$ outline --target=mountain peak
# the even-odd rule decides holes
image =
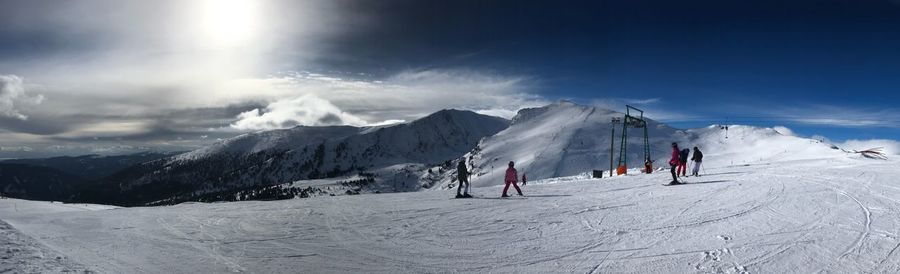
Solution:
[[[446,123],[460,123],[465,124],[485,119],[499,122],[508,123],[508,120],[498,117],[480,114],[469,110],[447,109],[443,109],[416,120],[410,124],[435,123],[441,124]]]
[[[114,175],[104,182],[111,189],[107,192],[86,193],[85,197],[123,204],[142,204],[160,201],[192,200],[217,191],[234,191],[253,186],[268,186],[304,180],[341,177],[361,172],[384,175],[367,187],[384,191],[409,191],[424,187],[416,181],[433,164],[455,159],[476,147],[481,138],[495,134],[510,125],[508,120],[464,110],[445,109],[409,123],[363,128],[346,126],[300,127],[251,133],[228,139],[213,145],[161,161],[150,162]]]
[[[520,123],[531,120],[548,113],[553,113],[553,115],[566,115],[564,114],[555,114],[561,112],[570,112],[571,115],[576,115],[576,113],[581,113],[588,112],[594,114],[607,116],[618,112],[595,106],[585,105],[566,100],[560,100],[560,101],[539,107],[527,108],[521,109],[512,120],[512,124]]]

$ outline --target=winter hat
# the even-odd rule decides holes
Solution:
[[[512,161],[511,160],[508,164],[509,167],[513,167],[514,166],[514,162]]]

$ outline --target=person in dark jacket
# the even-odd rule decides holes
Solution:
[[[676,174],[680,174],[680,176],[686,176],[687,168],[688,155],[690,154],[690,149],[684,148],[686,149],[681,150],[679,154],[678,167],[676,171]]]
[[[670,169],[671,174],[673,180],[669,183],[672,184],[678,184],[680,183],[677,179],[676,169],[679,163],[679,159],[680,153],[677,143],[673,142],[672,145],[672,151],[671,158],[669,162],[671,168]]]
[[[462,157],[458,163],[457,170],[457,177],[459,184],[457,191],[456,198],[471,198],[472,196],[468,194],[469,188],[469,183],[468,179],[469,173],[467,169],[466,164],[465,157]],[[462,189],[465,183],[465,191],[462,193],[459,193]]]
[[[695,146],[694,148],[693,155],[691,159],[694,163],[692,174],[694,176],[699,176],[699,172],[701,164],[702,164],[703,155],[699,148]]]

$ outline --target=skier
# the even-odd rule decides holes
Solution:
[[[676,171],[676,174],[680,174],[680,176],[686,176],[686,175],[688,156],[690,152],[690,149],[685,148],[680,151],[679,156],[678,163],[678,167]]]
[[[695,176],[699,176],[699,172],[702,161],[703,155],[699,148],[695,146],[694,149],[693,155],[691,159],[693,162],[694,160],[694,166],[692,171],[692,175]]]
[[[512,184],[518,193],[519,196],[523,196],[521,189],[518,187],[517,182],[518,176],[517,171],[514,167],[514,162],[510,161],[508,164],[508,169],[506,170],[505,181],[505,186],[501,197],[508,197],[507,192],[509,188],[510,184]]]
[[[468,172],[465,161],[465,157],[460,159],[457,168],[457,177],[459,184],[457,191],[456,198],[471,198],[472,196],[468,194],[469,189]],[[460,193],[463,187],[463,184],[465,184],[465,189],[464,193]]]
[[[524,187],[527,183],[527,178],[525,173],[523,173],[522,178],[522,184]]]
[[[671,158],[669,162],[671,168],[670,169],[671,174],[673,179],[670,183],[671,184],[677,184],[681,183],[677,180],[677,176],[676,169],[679,163],[679,159],[680,153],[677,143],[673,142],[672,145],[672,151]]]

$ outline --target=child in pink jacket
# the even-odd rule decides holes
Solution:
[[[517,171],[514,167],[514,162],[510,161],[508,165],[508,169],[506,170],[505,181],[505,186],[501,197],[508,197],[507,192],[511,183],[514,186],[519,196],[523,196],[521,189],[517,185],[518,178]]]

